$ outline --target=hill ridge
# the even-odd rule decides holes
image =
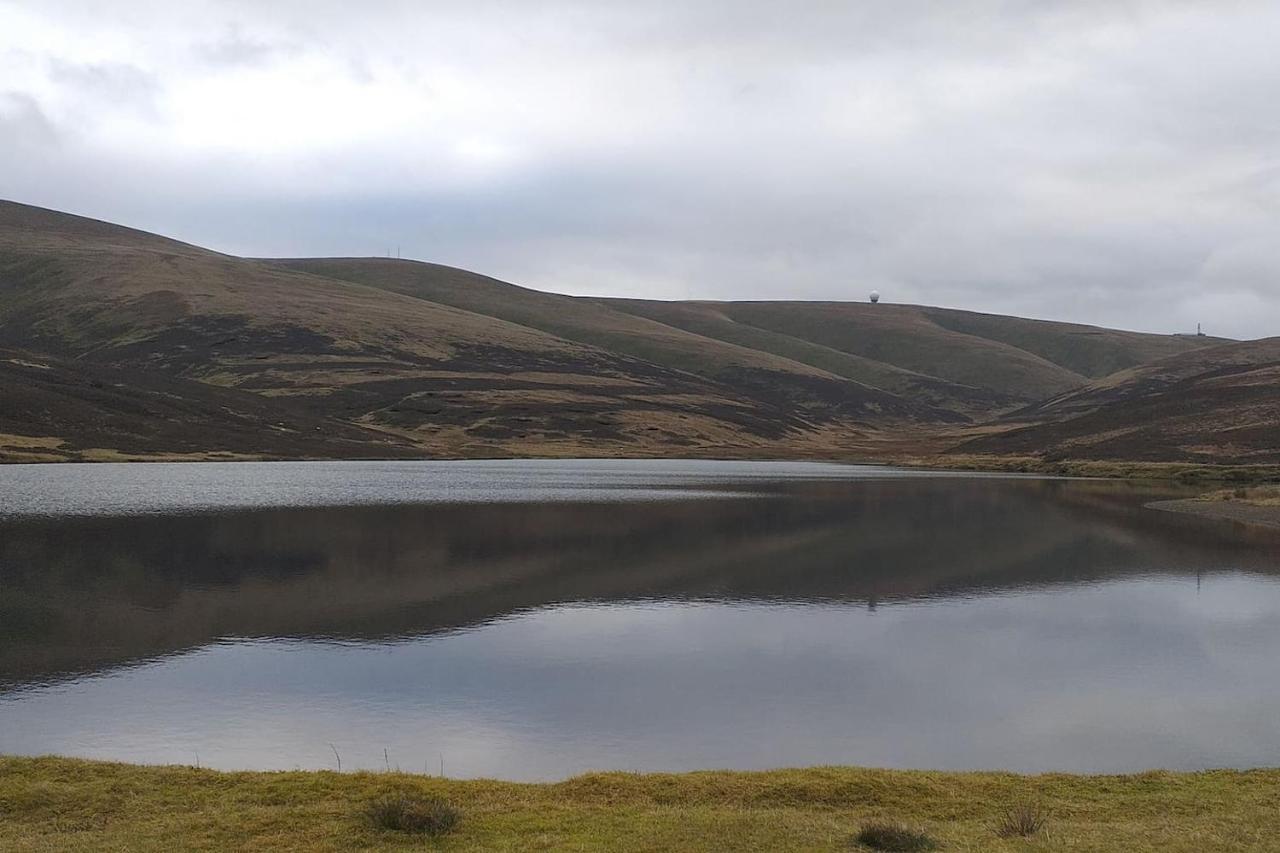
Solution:
[[[767,300],[670,302],[546,293],[446,265],[387,258],[240,258],[112,223],[0,200],[0,345],[26,396],[0,391],[11,410],[0,421],[0,459],[42,453],[49,458],[83,458],[107,437],[125,454],[196,452],[171,426],[181,422],[209,443],[206,451],[278,457],[330,455],[364,441],[370,454],[439,456],[602,455],[884,456],[903,448],[933,452],[982,433],[1062,421],[1154,364],[1209,364],[1198,355],[1235,344],[916,305]],[[1262,350],[1230,350],[1224,367],[1243,388],[1244,366]],[[111,407],[112,429],[96,437],[92,425],[101,406]],[[52,373],[23,366],[46,360]],[[162,403],[166,397],[186,401],[177,409]],[[197,411],[209,429],[192,427]]]

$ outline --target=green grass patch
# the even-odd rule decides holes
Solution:
[[[593,774],[549,784],[451,780],[406,774],[311,772],[227,773],[183,767],[144,767],[56,758],[0,758],[0,851],[339,850],[772,851],[858,849],[857,835],[873,824],[898,825],[930,837],[943,850],[984,851],[1047,850],[1150,851],[1275,850],[1280,831],[1280,770],[1092,776],[888,771],[833,767],[751,773]],[[438,836],[391,826],[371,814],[371,804],[398,799],[411,805],[446,803],[463,817]],[[1053,817],[1048,831],[1005,838],[999,830],[1003,818],[1020,803],[1034,803]],[[395,807],[394,824],[413,810]]]

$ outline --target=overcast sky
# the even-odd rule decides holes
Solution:
[[[402,255],[457,265],[550,291],[647,297],[856,299],[877,287],[887,299],[1158,331],[1194,330],[1248,337],[1280,334],[1280,2],[1213,2],[757,2],[753,0],[426,2],[296,0],[201,2],[0,0],[0,197],[101,217],[242,255]]]

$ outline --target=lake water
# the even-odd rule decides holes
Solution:
[[[1144,503],[1182,492],[1130,483],[935,474],[822,464],[619,461],[77,465],[0,467],[0,751],[232,768],[336,768],[371,768],[519,779],[555,779],[592,769],[671,770],[846,764],[897,767],[1086,771],[1280,765],[1280,536],[1143,508]]]

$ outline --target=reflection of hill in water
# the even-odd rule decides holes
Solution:
[[[752,499],[715,499],[639,504],[525,504],[285,510],[197,516],[8,521],[0,531],[0,683],[25,683],[90,671],[201,646],[224,637],[320,637],[377,640],[451,630],[530,608],[565,602],[648,598],[865,602],[961,595],[1157,572],[1276,569],[1280,539],[1140,508],[1167,493],[1116,483],[955,479],[793,484]]]

